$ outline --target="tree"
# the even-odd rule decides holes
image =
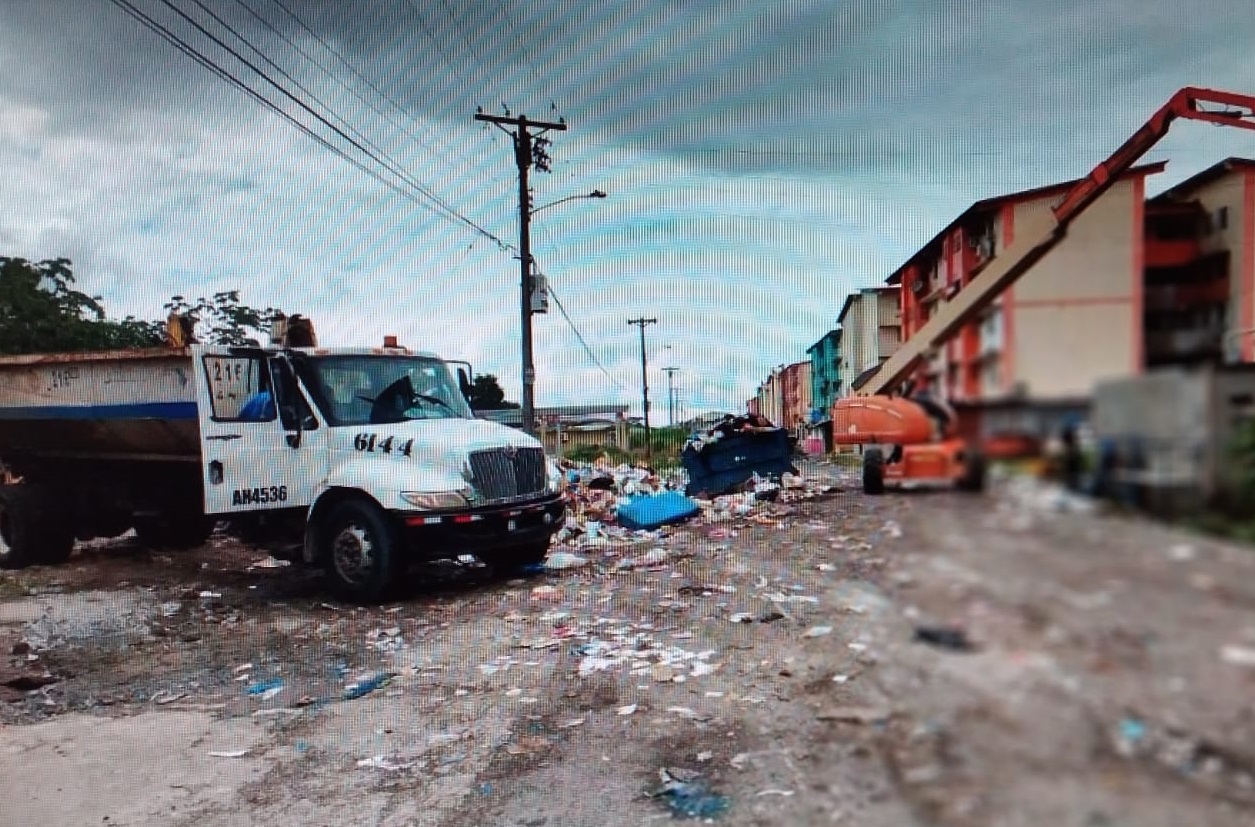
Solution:
[[[510,402],[505,399],[505,392],[500,386],[498,378],[491,374],[483,374],[475,377],[473,381],[470,396],[468,401],[472,409],[480,411],[489,410],[516,409],[520,407],[517,403]]]
[[[209,343],[236,346],[257,346],[261,344],[260,338],[267,338],[263,332],[266,327],[284,314],[275,308],[260,310],[241,304],[238,290],[214,293],[212,299],[198,298],[195,304],[190,303],[182,296],[175,295],[164,306],[165,311],[189,316],[198,326],[198,339]]]
[[[107,319],[99,297],[93,297],[75,289],[70,260],[61,258],[33,263],[22,258],[0,257],[0,354],[8,355],[41,352],[72,351],[157,346],[163,341],[163,326],[159,323],[142,321],[129,316],[120,321]]]
[[[108,319],[99,296],[93,297],[75,289],[71,261],[61,258],[33,263],[22,258],[0,257],[0,355],[116,349],[161,346],[165,341],[165,321],[142,321],[130,315],[120,321]],[[224,291],[191,303],[177,295],[163,306],[167,313],[187,314],[199,328],[196,339],[207,343],[231,345],[258,345],[265,329],[281,312],[273,308],[259,310],[240,303],[239,291]]]

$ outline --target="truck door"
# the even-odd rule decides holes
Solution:
[[[200,428],[206,513],[225,514],[310,506],[314,490],[327,474],[326,427],[306,399],[286,359],[257,349],[196,346],[193,351]]]

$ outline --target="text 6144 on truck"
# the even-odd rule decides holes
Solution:
[[[199,546],[220,522],[241,539],[283,558],[323,568],[332,589],[349,600],[383,599],[413,561],[470,554],[502,567],[540,562],[564,519],[562,476],[537,440],[523,432],[474,417],[464,395],[470,377],[459,368],[459,382],[435,354],[411,352],[388,337],[380,348],[186,346],[123,351],[0,357],[0,456],[12,476],[0,489],[0,568],[63,562],[77,539],[118,536],[133,527],[143,543],[170,548]]]

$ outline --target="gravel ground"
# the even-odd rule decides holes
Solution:
[[[1140,827],[1255,825],[1255,552],[1143,521],[1099,515],[1022,480],[1000,481],[988,494],[902,493],[867,499],[833,466],[814,466],[806,476],[845,489],[796,503],[761,503],[751,515],[715,522],[700,519],[631,545],[607,541],[580,550],[588,565],[514,581],[463,567],[432,567],[398,603],[364,609],[330,602],[314,578],[218,538],[195,552],[153,555],[124,540],[87,545],[65,566],[0,574],[0,823],[19,825],[556,825],[650,824],[689,814],[720,824]]]

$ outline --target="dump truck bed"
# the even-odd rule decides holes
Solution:
[[[200,453],[197,410],[189,349],[156,348],[152,349],[46,354],[0,357],[0,457],[69,457],[128,460],[197,460]]]

